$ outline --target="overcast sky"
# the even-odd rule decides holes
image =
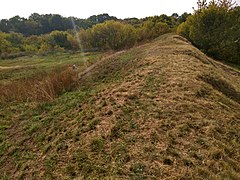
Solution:
[[[16,15],[20,15],[22,17],[27,17],[33,13],[46,14],[59,14],[66,17],[71,16],[82,18],[86,18],[92,15],[96,15],[104,13],[107,13],[112,16],[116,16],[118,18],[122,18],[135,17],[139,18],[156,15],[165,14],[170,15],[175,12],[180,15],[184,12],[193,12],[192,7],[196,6],[197,0],[83,0],[85,1],[79,0],[2,0],[0,8],[0,19],[10,18]],[[240,0],[237,0],[238,4],[240,4]]]

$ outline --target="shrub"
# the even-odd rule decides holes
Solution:
[[[98,48],[103,50],[107,49],[118,50],[133,46],[136,42],[136,34],[134,29],[133,26],[115,21],[107,21],[107,22],[100,24],[95,25],[92,29],[87,32],[90,33],[91,37],[91,44],[93,48]]]
[[[0,98],[1,102],[22,101],[34,100],[35,101],[51,101],[58,96],[64,92],[73,90],[76,87],[77,83],[77,72],[74,71],[70,68],[66,68],[63,70],[57,70],[53,71],[47,75],[42,75],[42,77],[38,79],[29,79],[14,81],[7,84],[3,85],[0,86]]]
[[[239,22],[240,16],[240,7],[232,7],[230,3],[227,5],[223,3],[229,1],[218,1],[216,4],[216,1],[211,1],[209,5],[198,10],[192,16],[188,17],[186,22],[182,23],[177,29],[177,33],[187,38],[195,45],[209,55],[217,59],[226,61],[238,64],[240,64],[240,38],[239,40],[240,28]]]

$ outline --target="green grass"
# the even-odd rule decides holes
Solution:
[[[18,58],[9,60],[0,60],[0,67],[5,67],[9,67],[9,69],[2,69],[0,68],[0,83],[6,83],[10,81],[17,80],[24,78],[35,77],[35,78],[40,74],[45,74],[52,70],[56,69],[60,69],[66,66],[70,66],[70,68],[73,64],[77,65],[80,70],[86,68],[86,67],[91,65],[99,59],[101,55],[100,53],[62,53],[58,52],[60,53],[45,55],[47,56],[42,56],[22,57]]]
[[[213,62],[206,64],[190,54],[200,54],[202,59],[206,58],[200,51],[173,35],[165,35],[150,43],[123,52],[108,56],[99,61],[101,54],[90,54],[86,56],[89,62],[86,66],[76,59],[81,58],[80,54],[66,54],[48,55],[44,57],[32,57],[36,66],[42,67],[42,71],[49,72],[51,68],[57,68],[63,65],[70,65],[77,62],[81,73],[94,62],[98,62],[87,73],[83,74],[75,89],[65,91],[51,101],[37,101],[33,100],[17,102],[9,102],[0,106],[0,165],[1,179],[40,179],[132,179],[239,179],[240,175],[239,161],[240,155],[239,103],[235,100],[239,90],[239,76],[232,70],[224,69]],[[2,65],[13,66],[18,65],[18,62],[1,61]],[[11,82],[18,79],[17,74],[13,74],[6,81]],[[37,58],[47,58],[49,62],[37,62]],[[61,58],[67,61],[58,66],[56,62]],[[32,62],[27,58],[21,60],[25,65]],[[26,72],[24,76],[28,77],[31,72]]]

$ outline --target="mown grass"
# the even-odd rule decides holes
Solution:
[[[50,101],[41,101],[9,102],[7,106],[0,106],[0,116],[4,118],[0,122],[1,140],[1,156],[0,170],[2,178],[49,179],[156,179],[239,179],[239,170],[240,154],[239,103],[222,89],[225,85],[235,92],[239,92],[239,77],[232,70],[226,71],[220,67],[217,68],[210,63],[206,63],[186,53],[192,51],[197,54],[201,53],[181,39],[171,35],[166,35],[151,43],[133,48],[128,51],[104,58],[87,72],[82,75],[75,89],[61,94]],[[225,82],[219,86],[215,85],[219,79]]]

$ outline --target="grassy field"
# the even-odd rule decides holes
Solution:
[[[24,57],[13,59],[15,60],[0,60],[0,84],[9,82],[7,81],[19,80],[19,79],[31,77],[36,76],[43,73],[47,73],[52,70],[60,68],[65,68],[66,66],[70,67],[74,64],[81,68],[85,68],[90,65],[91,65],[100,57],[100,53],[68,53],[58,52],[58,53],[41,56]]]
[[[56,67],[70,67],[73,63],[78,65],[78,78],[71,81],[76,81],[74,88],[63,91],[51,99],[24,99],[16,101],[2,101],[0,108],[0,173],[1,179],[110,179],[240,179],[240,84],[239,71],[211,59],[206,56],[180,36],[169,34],[160,37],[152,42],[124,51],[109,55],[95,54],[87,54],[83,62],[81,54],[60,54],[43,57],[19,58],[21,59],[0,62],[0,66],[11,67],[17,66],[34,67],[40,71],[22,68],[6,68],[0,69],[1,75],[1,87],[19,81],[23,78],[28,80],[44,71],[46,75],[54,73],[59,74],[67,70],[64,68],[55,72]]]
[[[102,53],[59,53],[61,52],[50,55],[44,56],[39,56],[20,58],[12,60],[4,60],[0,61],[0,100],[1,102],[35,100],[52,100],[56,97],[65,92],[74,89],[77,85],[77,79],[78,74],[86,69],[97,61],[102,58]],[[73,70],[73,65],[77,67],[77,69]]]

